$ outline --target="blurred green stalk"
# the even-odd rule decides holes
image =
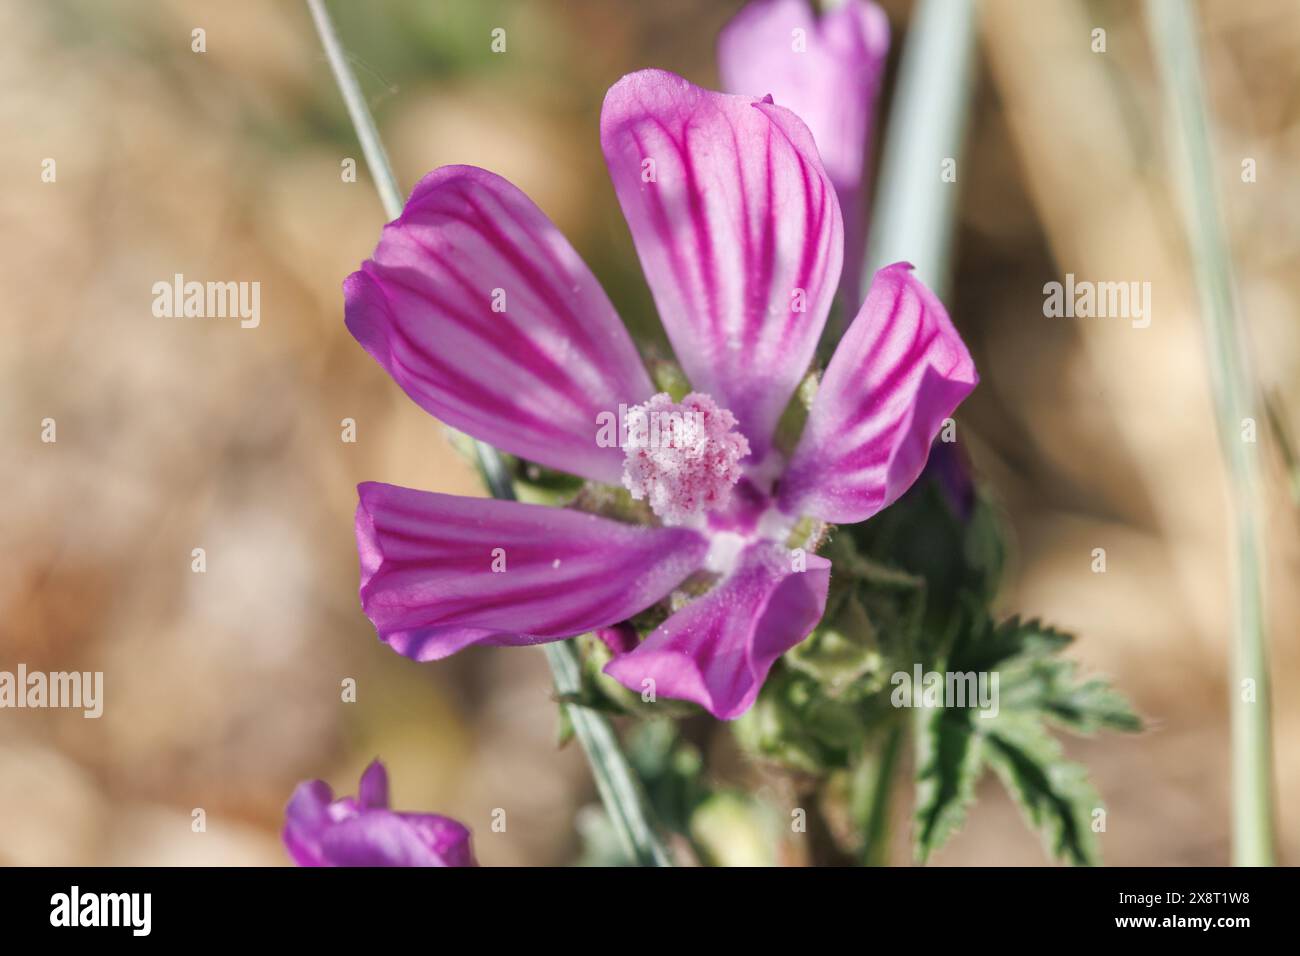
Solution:
[[[960,162],[974,82],[975,14],[972,0],[919,0],[907,34],[885,136],[879,178],[875,190],[864,280],[867,284],[880,267],[902,260],[913,263],[917,276],[943,299],[947,287],[953,226],[960,182],[965,174]],[[951,159],[956,181],[944,181],[944,162]]]
[[[591,709],[567,703],[563,706],[590,764],[600,797],[630,859],[642,866],[671,866],[667,853],[650,824],[642,790],[608,721]],[[400,218],[404,202],[372,115],[322,0],[306,0],[389,221]],[[571,643],[555,641],[544,646],[559,695],[575,694],[580,690],[580,664]],[[513,484],[498,451],[485,443],[475,442],[480,469],[491,493],[498,499],[514,500]]]
[[[959,185],[964,172],[960,163],[974,84],[975,16],[973,0],[919,0],[908,30],[885,134],[881,166],[873,203],[864,283],[882,266],[902,260],[913,263],[918,278],[945,299],[950,269],[949,264]],[[860,818],[864,840],[863,865],[888,865],[890,842],[890,804],[904,731],[896,725],[859,770],[868,776],[870,798]],[[952,160],[955,181],[944,181],[944,161]]]
[[[1167,98],[1173,110],[1181,155],[1180,181],[1183,188],[1187,232],[1197,276],[1221,447],[1231,484],[1236,542],[1236,605],[1231,694],[1233,863],[1242,866],[1266,866],[1274,864],[1274,821],[1270,717],[1271,701],[1263,602],[1258,465],[1254,443],[1245,441],[1241,430],[1245,419],[1254,417],[1258,390],[1252,378],[1243,332],[1238,322],[1231,259],[1219,213],[1209,131],[1192,5],[1185,0],[1147,0],[1147,15]],[[1245,681],[1254,682],[1253,700],[1245,695]]]
[[[875,750],[863,759],[857,770],[861,802],[854,812],[859,821],[863,838],[861,861],[862,866],[876,867],[889,866],[890,851],[892,796],[904,738],[904,722],[896,718],[882,736]]]
[[[391,222],[400,216],[404,203],[388,158],[367,103],[322,0],[306,0],[338,86],[344,100],[386,215]]]
[[[562,706],[589,762],[603,805],[630,859],[640,866],[671,866],[668,856],[651,825],[642,787],[621,750],[617,737],[608,721],[591,708],[565,702]],[[543,646],[551,669],[557,692],[562,697],[578,694],[581,689],[580,663],[571,642],[549,642]],[[497,451],[486,443],[474,441],[481,473],[490,492],[498,499],[515,499],[512,479]]]

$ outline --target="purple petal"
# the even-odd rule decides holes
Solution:
[[[753,96],[772,95],[775,102],[797,114],[811,131],[826,171],[838,189],[842,185],[857,186],[863,175],[872,115],[889,46],[889,23],[881,7],[866,0],[850,0],[816,17],[808,0],[750,0],[720,32],[717,51],[719,74],[728,92]],[[804,50],[797,50],[795,30],[803,30]]]
[[[751,98],[708,92],[669,72],[647,70],[623,77],[607,94],[601,118],[601,140],[610,172],[661,318],[679,360],[696,391],[707,393],[736,416],[758,464],[767,449],[775,424],[810,361],[834,293],[843,255],[840,210],[806,126],[790,111]]]
[[[389,786],[387,772],[384,765],[376,758],[364,771],[360,780],[358,792],[358,803],[362,809],[385,809],[389,807]]]
[[[470,845],[470,831],[456,820],[433,814],[394,812],[388,809],[388,779],[383,765],[375,759],[363,773],[358,797],[333,800],[330,788],[320,780],[303,783],[295,791],[286,812],[284,843],[295,863],[300,866],[477,866]]]
[[[450,818],[434,814],[403,813],[399,814],[411,830],[417,833],[424,844],[432,848],[442,861],[442,865],[450,867],[470,867],[478,865],[471,850],[471,835],[469,829],[457,821]]]
[[[698,703],[719,719],[734,719],[750,708],[774,660],[805,638],[823,615],[829,581],[830,561],[815,555],[807,556],[805,571],[793,571],[791,552],[767,542],[748,546],[730,575],[712,591],[675,613],[634,650],[608,663],[605,672],[633,691],[643,691],[645,679],[653,680],[656,694]]]
[[[844,523],[863,521],[898,499],[923,470],[930,445],[943,423],[979,381],[973,362],[941,303],[911,272],[909,263],[896,263],[877,272],[866,301],[831,360],[819,388],[802,437],[781,482],[779,505],[787,514],[811,514],[828,521]]]
[[[371,810],[336,824],[323,835],[321,842],[325,865],[343,867],[381,866],[390,867],[435,867],[448,865],[419,830],[400,814],[387,810]]]
[[[470,644],[528,644],[568,637],[625,620],[658,601],[701,564],[708,547],[704,538],[689,529],[643,527],[560,508],[424,492],[378,483],[360,485],[356,528],[361,564],[361,604],[383,639],[404,655],[420,660],[440,659]]]
[[[751,0],[720,32],[717,63],[724,88],[733,93],[755,95],[771,94],[777,104],[789,108],[805,122],[812,133],[828,176],[836,189],[844,216],[845,263],[840,285],[848,311],[857,307],[861,300],[860,284],[866,232],[866,179],[876,104],[889,47],[889,22],[882,9],[868,0],[849,0],[815,17],[809,0]],[[795,30],[802,31],[803,51],[797,49]]]
[[[330,787],[324,781],[314,780],[301,783],[296,787],[287,807],[282,839],[291,857],[298,866],[317,867],[325,865],[321,845],[322,835],[331,823],[329,816],[329,806],[333,796]]]
[[[651,383],[632,342],[597,281],[558,229],[523,193],[499,176],[471,166],[447,166],[432,172],[417,185],[399,219],[386,227],[372,258],[344,282],[346,323],[353,335],[419,405],[444,422],[494,446],[548,466],[597,480],[618,483],[624,454],[617,448],[597,445],[598,415],[617,413],[620,403],[637,404],[652,395]]]

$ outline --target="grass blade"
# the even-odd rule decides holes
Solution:
[[[1258,463],[1254,443],[1242,439],[1243,420],[1256,417],[1258,390],[1253,381],[1244,337],[1237,315],[1231,258],[1218,208],[1211,144],[1192,5],[1184,0],[1148,0],[1147,13],[1166,96],[1175,120],[1186,229],[1196,273],[1221,446],[1231,486],[1235,528],[1236,604],[1231,689],[1233,862],[1237,865],[1273,865],[1274,854],[1269,675],[1262,591]],[[1253,699],[1247,699],[1244,681],[1253,681]]]

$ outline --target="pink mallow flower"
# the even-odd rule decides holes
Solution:
[[[294,863],[302,867],[405,866],[413,867],[476,866],[470,844],[470,831],[456,820],[433,814],[401,812],[390,810],[387,772],[377,759],[368,766],[361,777],[357,796],[334,799],[331,788],[322,780],[304,782],[296,788],[287,807],[282,839]]]
[[[882,9],[870,0],[842,0],[816,15],[812,0],[752,0],[721,30],[716,54],[723,87],[734,94],[770,95],[800,116],[812,132],[828,176],[837,192],[845,219],[845,264],[840,284],[846,310],[856,309],[861,300],[861,281],[867,229],[867,177],[877,102],[891,37],[888,20]]]
[[[695,391],[679,404],[656,392],[635,347],[598,282],[556,227],[514,186],[492,173],[465,165],[439,168],[417,184],[400,218],[386,227],[372,258],[344,282],[347,328],[424,410],[476,438],[544,466],[628,489],[655,510],[657,525],[635,525],[576,510],[424,492],[378,483],[361,484],[356,519],[363,608],[386,643],[415,660],[439,659],[470,645],[530,645],[599,630],[618,652],[604,670],[628,688],[696,702],[721,719],[735,718],[751,706],[774,660],[805,637],[824,613],[830,562],[789,546],[803,515],[829,522],[861,522],[897,499],[917,477],[941,423],[978,382],[972,361],[940,302],[901,263],[880,270],[860,312],[828,365],[798,444],[783,451],[773,443],[778,421],[809,367],[840,275],[843,239],[839,204],[808,129],[794,113],[765,99],[708,92],[671,73],[649,69],[622,78],[606,95],[599,130],[607,165],[668,337]],[[672,595],[676,611],[642,641],[618,625]],[[668,421],[667,429],[628,428],[636,440],[602,441],[609,420],[623,406],[634,423]],[[688,578],[713,584],[690,600],[678,587]]]

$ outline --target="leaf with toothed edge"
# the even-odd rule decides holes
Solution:
[[[986,758],[1018,804],[1028,824],[1042,835],[1046,849],[1053,856],[1076,865],[1096,865],[1101,859],[1092,825],[1094,811],[1101,810],[1101,799],[1089,781],[1086,768],[1063,758],[1060,744],[1039,721],[1024,715],[995,721],[997,729],[987,734]]]
[[[964,823],[967,812],[975,797],[975,786],[983,767],[982,739],[972,732],[964,712],[945,709],[919,710],[916,720],[917,759],[914,851],[917,861],[924,863]]]
[[[1078,865],[1094,865],[1101,856],[1091,820],[1102,804],[1083,767],[1064,758],[1061,745],[1048,729],[1050,723],[1083,735],[1100,730],[1138,731],[1143,725],[1124,698],[1101,676],[1079,680],[1076,663],[1058,657],[1073,638],[1037,621],[1008,620],[997,627],[972,600],[962,612],[964,620],[941,667],[953,672],[997,673],[999,682],[997,714],[988,717],[972,708],[938,708],[917,713],[917,803],[914,818],[914,855],[925,863],[963,824],[985,766],[993,768],[1023,813],[1028,825],[1043,836],[1047,851],[1055,858]]]

